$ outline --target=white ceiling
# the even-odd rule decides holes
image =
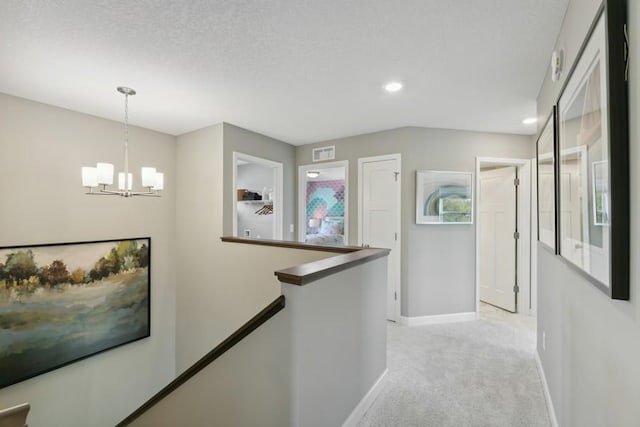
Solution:
[[[535,101],[569,0],[182,0],[1,0],[0,5],[0,92],[122,121],[124,100],[114,87],[125,84],[139,91],[130,101],[130,120],[134,124],[176,135],[224,121],[297,145],[402,126],[419,126],[526,134],[535,133],[536,125],[522,125],[522,118],[535,115]],[[392,79],[403,81],[406,87],[396,95],[383,92],[382,85]]]

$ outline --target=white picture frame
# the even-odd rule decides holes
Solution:
[[[473,224],[473,172],[442,171],[424,170],[416,172],[416,224],[436,224],[440,225],[453,224]]]

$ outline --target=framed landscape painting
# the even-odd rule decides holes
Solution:
[[[416,224],[472,224],[473,220],[472,172],[426,171],[417,171],[416,178]]]
[[[150,237],[119,240],[7,247],[0,248],[0,388],[28,379],[106,350],[150,336]]]

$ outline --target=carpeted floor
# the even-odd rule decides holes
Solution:
[[[534,359],[535,339],[535,319],[527,316],[513,315],[482,303],[480,320],[475,321],[416,327],[397,326],[390,322],[388,333],[388,373],[381,393],[360,422],[359,427],[390,427],[451,427],[481,426],[527,427],[550,426],[542,385]]]

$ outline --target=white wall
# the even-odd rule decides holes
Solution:
[[[130,159],[134,172],[144,163],[155,166],[165,173],[165,190],[162,198],[140,198],[126,199],[117,197],[85,196],[81,183],[80,167],[102,161],[109,161],[122,168],[122,124],[6,95],[0,95],[0,246],[113,239],[150,236],[152,240],[151,277],[151,337],[120,347],[0,390],[0,407],[7,407],[24,402],[31,403],[29,425],[35,427],[61,426],[82,427],[114,425],[174,377],[175,278],[175,137],[135,127],[130,128]],[[119,108],[120,100],[114,92],[114,108]]]
[[[530,137],[526,136],[408,127],[297,147],[297,165],[311,164],[311,150],[317,146],[336,145],[336,160],[349,160],[349,213],[349,242],[357,242],[357,214],[358,210],[357,179],[358,175],[357,158],[396,153],[402,154],[402,205],[401,209],[402,227],[402,263],[401,267],[402,283],[402,315],[411,317],[475,311],[475,225],[415,225],[416,170],[430,170],[475,171],[475,157],[499,157],[531,159],[535,156]]]
[[[254,212],[263,207],[263,203],[237,202],[237,236],[244,237],[244,230],[251,230],[251,237],[267,239],[273,239],[274,215],[259,215]],[[265,187],[268,192],[274,188],[274,168],[263,165],[249,163],[237,166],[237,176],[236,180],[237,188],[242,188],[261,194]]]
[[[560,426],[613,426],[620,427],[640,425],[640,407],[637,400],[640,395],[640,275],[640,171],[640,126],[637,118],[640,114],[640,56],[634,54],[640,44],[640,3],[630,0],[628,22],[632,48],[629,85],[630,107],[630,146],[631,228],[630,232],[631,278],[631,297],[629,301],[613,301],[558,258],[542,247],[538,249],[538,350],[549,388]],[[570,68],[600,4],[600,0],[571,0],[556,47],[565,49],[567,61],[565,71]],[[538,98],[538,117],[547,117],[563,83],[551,83],[548,72]],[[546,333],[546,351],[543,347],[542,333]]]

